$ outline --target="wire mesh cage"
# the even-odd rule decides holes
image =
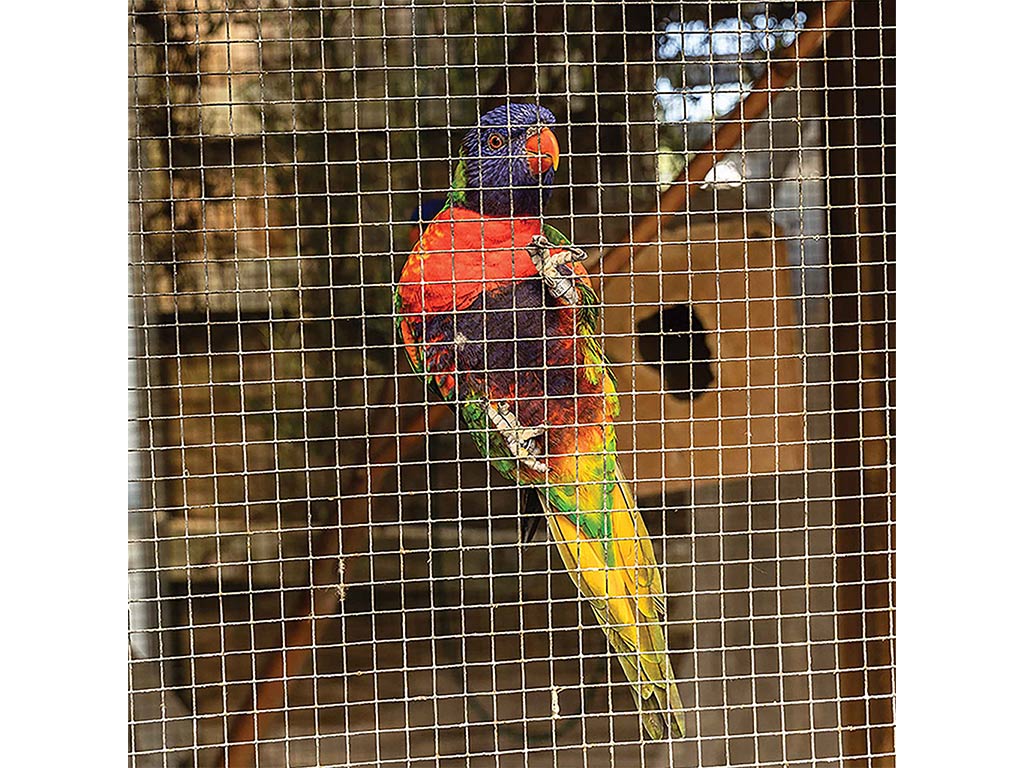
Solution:
[[[129,4],[130,253],[129,752],[132,766],[551,766],[723,766],[890,765],[894,763],[894,3],[884,0],[793,2],[404,1],[136,0]]]

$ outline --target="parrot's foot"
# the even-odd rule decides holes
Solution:
[[[538,427],[525,427],[520,424],[516,416],[503,401],[496,404],[488,402],[487,409],[489,418],[504,438],[513,456],[522,462],[524,466],[534,471],[542,473],[547,471],[548,467],[539,457],[542,452],[540,443],[537,439],[544,431]]]
[[[572,245],[554,245],[542,233],[534,236],[526,248],[535,267],[547,286],[554,298],[563,300],[571,304],[578,304],[580,299],[574,280],[574,273],[565,274],[558,269],[563,265],[584,260],[587,255],[584,250]]]

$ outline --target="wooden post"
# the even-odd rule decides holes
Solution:
[[[890,766],[895,764],[893,707],[894,615],[894,471],[894,192],[894,116],[893,64],[881,59],[894,53],[894,33],[882,27],[894,24],[894,1],[855,5],[852,29],[832,37],[825,55],[827,179],[830,214],[830,315],[833,373],[832,395],[835,486],[839,684],[844,766]]]

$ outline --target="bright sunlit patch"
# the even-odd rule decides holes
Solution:
[[[656,101],[659,107],[662,121],[670,123],[693,122],[707,122],[713,118],[727,115],[745,97],[750,88],[749,82],[730,81],[716,85],[698,85],[687,88],[674,88],[669,77],[659,77],[656,83]]]
[[[709,28],[704,20],[674,21],[667,23],[658,41],[658,58],[662,60],[672,60],[682,55],[683,59],[705,57],[733,57],[771,51],[777,48],[786,48],[794,43],[797,32],[803,28],[807,20],[806,13],[799,11],[791,18],[777,19],[772,15],[758,14],[748,20],[738,16],[719,20]]]
[[[724,160],[714,165],[705,176],[704,181],[701,185],[701,189],[730,189],[739,187],[742,183],[742,175],[740,171],[733,160]]]
[[[791,46],[808,19],[802,10],[789,18],[778,19],[768,14],[758,14],[749,19],[734,17],[721,19],[710,26],[703,20],[669,21],[657,39],[657,56],[662,62],[681,61],[686,66],[674,70],[668,75],[660,74],[655,81],[656,97],[660,118],[665,123],[693,123],[706,122],[729,113],[746,96],[752,80],[747,69],[760,63],[773,51]],[[717,68],[712,72],[712,64],[721,64],[730,61],[738,63],[735,69]]]

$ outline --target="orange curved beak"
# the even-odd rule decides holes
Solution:
[[[527,158],[532,174],[538,177],[551,168],[557,170],[559,159],[559,146],[553,133],[549,128],[545,128],[540,131],[528,137],[525,143]]]

